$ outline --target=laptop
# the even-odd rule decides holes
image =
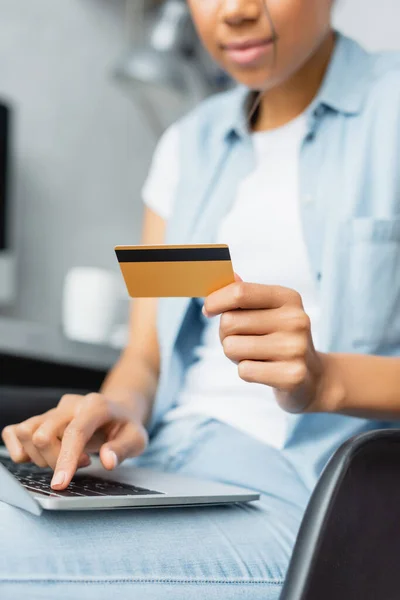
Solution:
[[[0,448],[0,500],[9,504],[26,510],[38,516],[43,510],[64,511],[174,507],[212,505],[257,501],[260,495],[250,490],[226,484],[181,476],[176,474],[159,472],[126,465],[122,465],[111,473],[103,469],[98,458],[93,458],[91,466],[79,470],[66,490],[62,491],[53,491],[50,486],[53,470],[40,468],[32,464],[16,464],[9,457],[5,448]]]

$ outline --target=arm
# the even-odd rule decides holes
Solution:
[[[129,341],[119,360],[106,378],[101,389],[101,393],[113,400],[134,408],[140,420],[145,424],[150,416],[158,382],[159,370],[159,351],[156,328],[157,299],[140,298],[135,300],[132,305],[130,320]],[[163,244],[166,222],[150,209],[146,209],[142,239],[142,244]]]
[[[314,401],[316,411],[337,413],[359,417],[390,420],[398,420],[400,416],[400,357],[385,357],[351,354],[332,354],[320,354],[323,367],[322,383]]]
[[[126,406],[132,407],[143,424],[147,423],[151,413],[159,377],[159,351],[156,328],[157,299],[135,299],[132,305],[129,342],[119,361],[108,375],[101,389],[101,393]],[[179,144],[179,131],[177,126],[173,125],[163,135],[154,154],[149,176],[142,190],[142,195],[146,206],[142,238],[142,243],[148,245],[164,244],[166,222],[170,216],[180,176],[178,156]]]

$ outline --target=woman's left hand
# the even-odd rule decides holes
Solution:
[[[304,310],[301,296],[295,291],[282,287],[248,283],[238,281],[213,293],[206,298],[203,311],[208,318],[221,315],[220,326],[220,337],[226,357],[238,364],[238,374],[244,381],[264,384],[275,388],[278,402],[284,410],[295,413],[318,411],[318,400],[323,380],[323,361],[321,355],[315,350],[312,338],[310,320]]]

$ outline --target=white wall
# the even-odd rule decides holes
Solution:
[[[15,217],[14,239],[18,255],[18,300],[11,309],[1,310],[2,314],[58,325],[60,318],[62,282],[68,269],[76,265],[116,267],[113,246],[118,243],[135,243],[138,238],[142,210],[139,194],[154,142],[130,100],[112,81],[110,75],[112,67],[124,48],[124,2],[120,0],[0,0],[0,96],[11,99],[16,110],[14,179]]]
[[[341,30],[352,36],[362,43],[368,48],[372,50],[392,49],[400,50],[400,0],[337,0],[337,14],[336,21]]]

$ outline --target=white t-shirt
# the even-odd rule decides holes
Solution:
[[[216,242],[229,244],[234,269],[244,281],[285,286],[297,290],[302,296],[305,309],[311,320],[314,340],[318,338],[318,325],[320,310],[317,288],[311,272],[301,224],[299,201],[299,152],[306,128],[306,118],[302,115],[285,126],[275,130],[253,134],[256,168],[240,183],[232,208],[220,224]],[[261,384],[249,384],[238,377],[237,365],[225,357],[219,338],[219,317],[215,317],[206,328],[201,345],[196,349],[198,360],[188,370],[176,407],[166,417],[172,420],[190,414],[203,414],[227,423],[276,448],[282,448],[290,416],[277,405],[272,388]],[[143,190],[144,203],[167,221],[171,212],[180,171],[177,128],[173,126],[164,135],[155,154],[152,169]]]

